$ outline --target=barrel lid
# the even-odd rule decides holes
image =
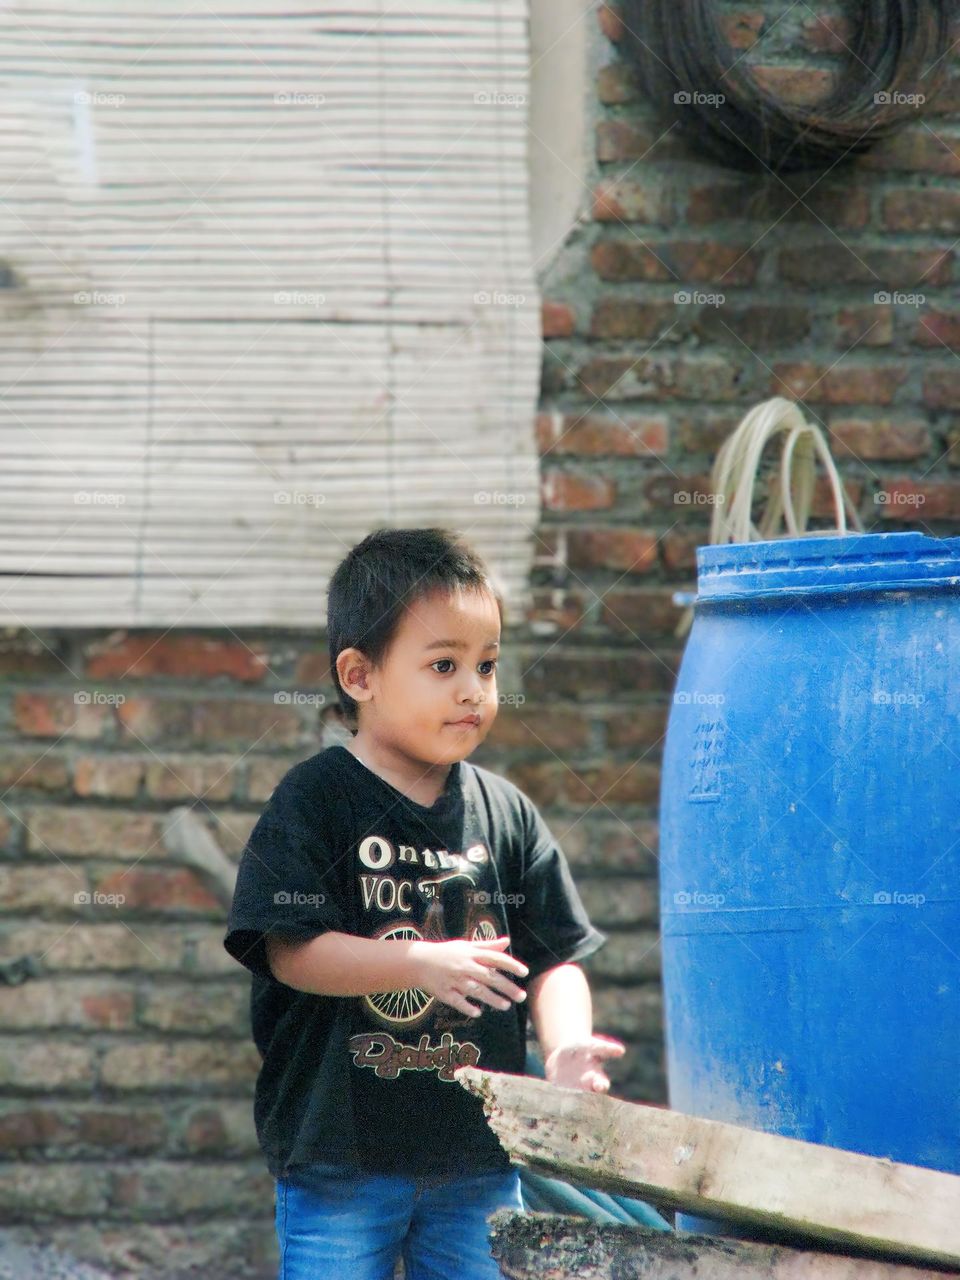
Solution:
[[[698,587],[697,602],[785,594],[849,592],[960,585],[960,538],[935,538],[913,531],[819,535],[759,542],[709,545],[697,547]]]

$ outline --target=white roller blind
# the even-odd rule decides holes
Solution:
[[[530,261],[526,148],[528,54],[526,0],[343,0],[334,7],[303,2],[127,0],[26,0],[0,8],[0,256],[8,272],[0,303],[0,621],[9,625],[318,625],[324,621],[328,575],[349,546],[377,525],[445,524],[461,529],[499,571],[511,606],[525,602],[538,508],[538,469],[533,430],[540,361],[539,302]]]

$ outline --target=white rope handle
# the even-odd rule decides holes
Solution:
[[[775,397],[752,408],[719,449],[712,469],[711,484],[714,501],[709,538],[711,544],[736,543],[803,536],[810,532],[808,526],[812,508],[818,458],[826,474],[833,499],[835,532],[846,535],[849,521],[857,531],[863,532],[863,525],[838,472],[825,435],[818,425],[807,422],[796,405],[782,397]],[[752,519],[760,465],[768,443],[778,436],[784,436],[778,473],[767,480],[766,502],[758,523]],[[684,636],[693,621],[693,609],[687,608],[674,634]]]

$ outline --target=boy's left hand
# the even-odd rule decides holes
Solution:
[[[621,1042],[606,1036],[592,1035],[589,1040],[572,1042],[559,1046],[550,1053],[545,1062],[546,1079],[551,1083],[563,1087],[599,1092],[608,1092],[611,1083],[602,1068],[603,1059],[622,1057],[627,1047]]]

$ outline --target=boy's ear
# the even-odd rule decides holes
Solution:
[[[367,701],[370,696],[367,678],[368,659],[358,648],[350,648],[342,651],[337,658],[336,669],[338,678],[343,689],[356,701]]]

